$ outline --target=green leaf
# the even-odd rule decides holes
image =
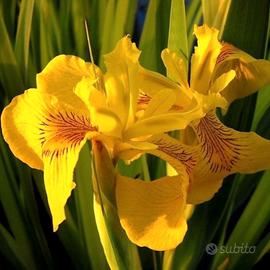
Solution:
[[[72,261],[74,268],[79,270],[84,269],[89,269],[89,265],[88,260],[78,260],[78,258],[87,258],[87,254],[85,248],[82,238],[78,231],[77,226],[75,223],[74,218],[71,214],[69,207],[74,197],[71,197],[67,206],[65,207],[66,219],[61,225],[56,233],[62,243],[65,250],[66,250],[70,260]],[[37,188],[46,210],[47,214],[50,215],[50,211],[48,205],[47,198],[45,190],[43,178],[43,174],[39,171],[33,170],[32,172],[35,182]],[[53,259],[56,261],[56,258]],[[52,231],[52,226],[51,229]]]
[[[171,4],[170,17],[169,33],[168,40],[168,47],[170,50],[178,52],[181,55],[186,67],[186,70],[188,70],[188,54],[189,56],[188,50],[187,31],[186,22],[185,1],[183,0],[172,0]]]
[[[0,222],[0,237],[1,247],[0,251],[10,263],[11,264],[17,269],[22,269],[24,266],[25,268],[23,261],[24,258],[21,256],[20,251],[17,244],[16,243],[15,239],[12,236]]]
[[[115,198],[115,169],[105,147],[98,142],[93,148],[93,187],[95,196],[94,197],[94,211],[101,242],[109,265],[111,269],[115,269],[124,270],[129,269],[140,270],[141,268],[137,247],[130,242],[121,226],[117,212]]]
[[[226,21],[227,16],[231,2],[231,0],[215,1],[217,0],[202,0],[202,5],[203,17],[204,23],[205,23],[220,30],[220,33],[224,32],[223,31],[224,25]]]
[[[249,259],[247,260],[253,261],[248,263],[250,265],[254,265],[259,262],[266,253],[269,253],[270,249],[270,233],[269,233],[257,244],[256,249],[256,253]]]
[[[30,41],[30,37],[32,22],[34,4],[34,0],[22,0],[21,3],[18,21],[16,37],[15,44],[15,54],[17,59],[18,59],[22,74],[25,79],[27,76],[28,70],[29,48]]]
[[[4,15],[3,16],[3,18],[6,24],[7,28],[7,30],[12,41],[13,42],[14,35],[16,28],[16,21],[17,11],[16,7],[17,3],[17,0],[12,0],[8,1],[0,1],[0,10],[6,11],[0,16]]]
[[[241,0],[239,1],[232,1],[223,35],[223,40],[227,41],[256,57],[263,57],[265,49],[268,30],[268,24],[270,3],[266,0],[261,2],[261,5],[257,5],[252,1],[247,1]],[[234,102],[231,106],[225,118],[225,122],[230,126],[240,130],[249,131],[252,124],[256,100],[256,94]],[[235,177],[235,192],[228,209],[219,238],[219,244],[223,245],[227,230],[228,223],[234,210],[246,199],[248,194],[252,193],[255,185],[249,186],[252,180],[244,181],[247,179],[252,179],[252,176],[241,177]],[[211,269],[214,269],[224,261],[219,258],[224,258],[223,254],[217,253],[214,259]],[[237,243],[242,243],[246,240],[239,238]],[[262,174],[256,174],[257,179]],[[241,17],[238,16],[241,11]],[[241,229],[244,230],[245,227]]]
[[[1,9],[0,16],[0,38],[1,42],[0,59],[0,79],[3,86],[6,92],[6,94],[10,99],[16,95],[24,89],[23,81],[20,72],[12,46],[2,15],[3,11]]]
[[[169,270],[198,269],[198,266],[202,257],[205,253],[205,249],[206,245],[212,242],[214,236],[218,229],[230,203],[230,201],[233,195],[232,190],[232,182],[225,182],[222,188],[215,196],[212,200],[203,204],[197,206],[192,216],[188,222],[188,230],[183,242],[176,248],[173,257],[171,261]]]
[[[5,163],[3,162],[2,151],[0,154],[0,187],[1,185],[0,194],[0,201],[6,215],[7,220],[13,235],[16,240],[16,244],[18,245],[19,252],[16,252],[23,258],[16,258],[20,261],[23,262],[24,266],[32,269],[37,269],[36,264],[34,257],[33,247],[28,234],[27,224],[25,218],[23,214],[22,208],[18,199],[19,195],[16,190],[12,185],[14,182],[9,181],[9,176],[5,170]]]
[[[169,19],[170,13],[171,1],[150,0],[148,7],[143,29],[142,35],[140,41],[140,46],[139,46],[142,51],[141,56],[141,62],[143,66],[149,69],[160,72],[165,74],[165,69],[161,60],[160,54],[163,49],[167,47],[168,36],[169,26]]]
[[[101,33],[103,33],[101,41],[101,50],[100,54],[99,63],[104,70],[103,55],[113,50],[118,41],[124,36],[128,34],[132,34],[134,24],[135,20],[135,14],[137,1],[135,0],[125,1],[127,0],[120,0],[116,1],[114,0],[110,0],[106,7],[106,13],[104,14],[105,18],[105,22],[101,24],[104,25]]]
[[[130,177],[134,177],[132,178],[138,177],[142,177],[142,163],[141,159],[135,159],[131,164],[127,165],[123,160],[119,160],[117,164],[117,168],[120,173],[125,176]]]
[[[114,27],[112,28],[113,34],[112,39],[110,43],[114,47],[118,40],[127,34],[132,34],[127,32],[127,30],[126,25],[127,25],[132,28],[133,28],[134,23],[135,19],[135,8],[137,1],[135,0],[125,1],[127,0],[118,0],[117,3],[115,13]]]
[[[257,58],[263,58],[265,54],[266,49],[268,40],[268,32],[269,10],[269,6],[270,4],[268,0],[264,0],[260,1],[260,5],[251,0],[241,0],[237,1],[232,1],[227,20],[224,30],[223,37],[224,40],[233,44],[237,47]],[[238,15],[241,13],[241,16]]]
[[[270,4],[268,0],[261,1],[260,5],[255,4],[252,0],[247,1],[241,0],[239,1],[233,1],[230,8],[222,39],[232,44],[257,58],[263,58],[267,44],[268,31],[269,11]],[[256,102],[256,94],[248,97],[234,102],[231,106],[229,111],[226,117],[226,121],[233,127],[243,130],[248,130],[251,128]],[[239,12],[241,12],[241,16],[239,17]]]
[[[76,188],[74,193],[76,204],[76,212],[78,219],[79,226],[80,236],[84,243],[85,249],[88,255],[88,263],[92,266],[93,269],[108,269],[105,257],[100,241],[95,221],[95,218],[93,208],[93,197],[91,165],[91,160],[90,149],[87,143],[80,152],[80,156],[75,172]],[[87,258],[83,260],[85,265],[87,265],[85,261]]]
[[[196,24],[198,25],[202,17],[202,13],[201,0],[192,0],[188,6],[187,7],[187,30],[188,42],[189,60],[191,55],[191,54],[193,51],[194,41],[195,37],[193,34],[194,24]]]
[[[38,210],[36,198],[34,193],[34,189],[31,174],[30,168],[24,164],[18,161],[17,164],[17,168],[19,176],[20,188],[20,192],[22,193],[23,205],[24,206],[23,210],[27,215],[27,221],[26,226],[32,229],[28,231],[31,236],[31,241],[35,248],[39,251],[36,256],[38,261],[42,261],[45,268],[53,268],[53,261],[44,232],[39,215]]]
[[[100,67],[101,66],[104,69],[103,55],[111,50],[112,46],[110,43],[110,40],[112,40],[112,33],[111,28],[113,24],[114,19],[114,15],[116,6],[115,0],[109,0],[107,4],[104,19],[104,26],[101,32],[102,33],[101,40],[101,46],[99,60],[98,62]]]
[[[258,92],[256,107],[253,121],[252,126],[253,131],[257,126],[259,122],[263,117],[263,116],[269,107],[270,101],[270,97],[269,93],[270,89],[270,86],[267,86]]]
[[[61,48],[60,46],[61,53],[71,54],[73,50],[74,46],[73,39],[72,35],[74,30],[74,26],[72,24],[72,15],[74,11],[72,8],[72,4],[73,2],[77,3],[77,1],[60,1],[59,4],[59,10],[57,14],[59,19],[59,26],[60,32],[59,36],[61,43]],[[84,32],[84,28],[82,28],[81,32]],[[69,30],[72,29],[72,31]]]
[[[250,246],[255,245],[260,238],[261,235],[270,221],[270,213],[269,208],[270,202],[270,198],[268,195],[270,188],[270,183],[269,179],[270,175],[270,172],[267,172],[262,178],[248,204],[240,218],[237,223],[226,244],[227,247],[233,246],[234,244],[239,245],[242,243],[246,243]],[[224,256],[220,256],[219,262],[222,262],[225,256],[229,256],[229,269],[240,269],[236,267],[243,265],[250,254],[238,253],[231,253],[229,254],[221,254]],[[250,268],[253,265],[249,265]]]
[[[36,2],[37,4],[39,23],[40,53],[40,58],[41,68],[44,68],[47,64],[53,57],[59,53],[60,39],[61,35],[59,30],[55,12],[53,5],[51,0],[49,1],[41,0]],[[50,20],[46,19],[50,17]]]

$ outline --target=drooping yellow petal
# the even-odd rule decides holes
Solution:
[[[263,138],[253,132],[240,132],[225,126],[218,120],[214,113],[210,113],[200,120],[200,121],[195,127],[199,143],[201,148],[198,162],[193,171],[193,177],[189,192],[188,203],[199,203],[207,200],[211,198],[221,185],[222,179],[226,176],[237,172],[242,173],[252,173],[270,168],[270,141]]]
[[[194,32],[198,40],[198,45],[195,49],[195,51],[192,57],[191,64],[191,88],[198,92],[203,94],[207,94],[210,86],[211,77],[214,70],[217,59],[220,52],[221,46],[220,42],[218,40],[218,30],[214,28],[210,28],[206,25],[201,26],[199,27],[195,25]]]
[[[223,183],[223,178],[220,178],[210,177],[210,180],[206,179],[205,177],[203,181],[199,175],[199,170],[201,169],[202,170],[203,165],[199,164],[200,168],[197,169],[196,174],[189,187],[188,195],[187,199],[188,203],[197,204],[199,204],[212,199],[213,197],[218,191],[221,187]],[[209,175],[205,173],[204,176],[208,177]]]
[[[235,78],[221,93],[229,102],[253,94],[261,88],[269,84],[270,84],[270,61],[264,60],[258,60],[252,57],[246,53],[227,43],[224,43],[220,54],[217,60],[214,76],[215,79],[221,74],[230,70],[235,70],[236,74]]]
[[[136,47],[135,43],[132,43],[129,37],[127,36],[119,41],[113,51],[105,56],[105,62],[107,69],[105,84],[107,96],[107,101],[110,108],[114,108],[118,113],[124,127],[128,123],[133,121],[137,108],[137,102],[139,91],[140,78],[138,75],[139,69],[139,65],[138,58],[139,60],[140,51]]]
[[[57,231],[60,224],[64,221],[66,217],[64,208],[67,201],[71,194],[72,189],[75,188],[75,184],[73,181],[73,172],[79,156],[79,153],[86,140],[87,139],[83,139],[74,145],[70,144],[66,144],[59,143],[59,145],[55,144],[54,140],[47,142],[44,146],[43,154],[44,168],[44,178],[45,188],[47,196],[48,202],[52,217],[53,225],[53,231]]]
[[[187,89],[189,88],[189,86],[187,80],[187,73],[185,65],[182,58],[179,56],[174,52],[172,52],[168,49],[164,49],[161,54],[161,57],[166,67],[167,71],[169,75],[174,81],[178,83],[183,87]]]
[[[78,108],[82,107],[82,101],[72,92],[78,82],[84,77],[92,78],[90,79],[95,80],[99,77],[102,81],[102,74],[99,68],[90,63],[85,62],[85,61],[78,57],[69,55],[59,55],[50,61],[41,73],[37,74],[37,88],[55,96],[64,102]]]
[[[147,182],[118,175],[116,181],[116,199],[119,217],[121,224],[125,230],[130,240],[139,246],[145,246],[155,250],[166,250],[175,248],[183,239],[187,230],[187,226],[185,216],[186,197],[188,178],[186,174],[185,175],[170,177],[165,177],[151,182]]]
[[[6,107],[1,117],[2,128],[4,137],[8,143],[14,155],[33,168],[44,169],[45,187],[48,199],[49,207],[51,211],[53,220],[53,227],[56,231],[59,224],[65,219],[64,206],[71,192],[75,185],[73,182],[73,170],[77,161],[80,149],[88,137],[96,133],[96,129],[90,122],[88,112],[86,108],[74,108],[60,102],[56,98],[36,89],[30,89],[23,94],[18,96],[13,99],[9,106]]]
[[[3,135],[6,142],[8,143],[11,150],[15,156],[21,160],[26,163],[31,167],[37,169],[43,169],[43,163],[41,157],[42,154],[41,137],[39,129],[39,124],[40,126],[42,120],[39,120],[40,111],[40,107],[36,105],[43,101],[43,98],[36,89],[28,89],[25,93],[14,98],[11,102],[3,111],[1,117],[1,126]]]

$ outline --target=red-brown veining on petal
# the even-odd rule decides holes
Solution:
[[[182,110],[185,108],[182,106],[174,104],[173,106],[172,104],[171,110]]]
[[[46,115],[40,123],[39,128],[39,136],[42,147],[48,140],[51,146],[43,150],[43,156],[50,156],[51,158],[60,156],[66,153],[70,149],[79,145],[84,138],[87,132],[92,131],[97,131],[97,128],[92,126],[90,122],[89,118],[83,115],[76,114],[70,111],[65,111],[60,111],[47,113],[47,117]],[[55,146],[55,149],[52,147]]]
[[[225,42],[223,42],[222,45],[221,51],[217,59],[216,64],[218,64],[222,62],[228,57],[233,54],[234,54],[237,49],[237,48],[230,44]]]
[[[145,93],[144,92],[140,92],[139,95],[137,103],[139,105],[146,105],[151,101],[151,97]]]
[[[209,114],[202,118],[199,123],[195,128],[197,132],[198,138],[201,144],[202,149],[203,153],[203,158],[207,160],[207,161],[210,166],[210,170],[214,173],[225,171],[230,172],[235,164],[236,164],[240,157],[241,146],[238,144],[237,139],[233,135],[232,130],[226,127],[212,114]]]
[[[150,102],[152,98],[150,96],[143,92],[140,92],[139,95],[137,103],[139,107],[139,108],[143,108],[144,109]],[[173,106],[172,104],[171,110],[183,110],[184,108],[185,107],[175,104]]]
[[[158,145],[158,150],[175,159],[183,164],[186,168],[186,173],[191,174],[193,169],[196,164],[197,160],[195,155],[193,154],[195,153],[190,152],[179,144],[172,144],[167,141],[160,138],[151,142],[157,145]]]

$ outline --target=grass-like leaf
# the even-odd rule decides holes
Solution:
[[[187,32],[186,21],[185,2],[182,0],[172,0],[171,3],[170,17],[170,21],[168,39],[168,48],[173,51],[180,53],[187,69],[188,69],[188,49]]]

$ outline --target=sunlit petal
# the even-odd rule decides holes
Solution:
[[[113,51],[105,56],[105,62],[107,69],[105,80],[106,91],[108,104],[110,107],[115,109],[118,113],[124,127],[128,123],[133,121],[137,108],[137,102],[139,91],[140,78],[139,75],[139,64],[138,60],[141,52],[137,48],[135,44],[131,42],[130,38],[126,36],[119,41]]]
[[[220,42],[218,40],[218,30],[214,28],[210,28],[206,25],[201,26],[199,27],[195,25],[194,32],[198,40],[198,46],[194,48],[196,49],[192,57],[191,64],[191,88],[203,94],[207,94],[210,86],[211,77],[215,67],[217,58],[220,52],[221,46]]]
[[[144,118],[151,117],[149,116],[157,115],[168,112],[172,107],[174,104],[176,100],[176,96],[175,96],[174,92],[168,89],[164,89],[156,93],[149,102],[149,103],[144,112],[143,117]]]
[[[242,173],[252,173],[270,168],[270,141],[263,138],[253,132],[240,132],[225,126],[218,120],[214,113],[209,113],[206,117],[202,118],[195,128],[201,147],[201,153],[199,156],[198,162],[193,171],[193,181],[190,188],[190,196],[187,200],[191,203],[197,203],[207,200],[212,197],[221,185],[222,179],[226,176],[237,172]],[[209,192],[202,193],[202,190],[208,190]]]
[[[44,170],[45,188],[53,220],[53,227],[56,231],[58,226],[65,218],[64,207],[72,189],[76,186],[73,181],[73,171],[78,158],[79,152],[85,141],[96,133],[97,129],[90,122],[89,115],[87,109],[82,107],[77,109],[63,103],[59,102],[56,98],[36,89],[31,89],[13,99],[9,106],[4,109],[1,118],[2,128],[4,137],[13,152],[18,158],[27,163],[31,167]]]
[[[234,70],[231,70],[223,74],[214,81],[213,86],[212,84],[209,90],[209,93],[218,93],[224,90],[224,88],[226,88],[231,81],[235,78],[236,74]]]
[[[270,62],[265,60],[258,60],[252,57],[246,53],[227,43],[224,43],[220,54],[217,60],[217,64],[215,69],[214,78],[218,77],[222,74],[230,70],[235,70],[236,74],[235,78],[224,90],[221,94],[230,102],[236,99],[245,97],[257,91],[261,88],[269,84],[270,84]]]
[[[102,74],[99,68],[90,63],[85,62],[84,60],[78,57],[69,55],[59,55],[52,59],[43,70],[42,72],[37,75],[37,88],[55,96],[64,102],[78,108],[82,105],[82,101],[74,94],[73,90],[78,82],[84,77],[87,77],[95,81],[97,75],[100,78],[102,78]]]
[[[150,116],[137,121],[125,131],[123,136],[127,139],[134,138],[142,136],[157,134],[169,131],[177,130],[186,128],[190,122],[196,119],[200,119],[203,115],[202,107],[197,106],[190,110],[184,112],[180,112],[174,111],[161,114],[155,115]]]
[[[181,87],[176,83],[177,81],[174,82],[169,79],[158,73],[141,68],[140,70],[140,74],[142,78],[140,88],[142,94],[139,95],[138,104],[148,104],[152,97],[162,90],[168,90],[174,93],[176,97],[175,108],[179,110],[183,110],[184,111],[193,108],[194,98],[192,93],[189,88]],[[177,65],[177,63],[174,64]],[[171,59],[174,60],[176,59]]]
[[[98,127],[99,131],[105,135],[120,138],[122,135],[122,131],[123,127],[121,122],[118,116],[120,115],[115,112],[114,108],[111,109],[107,104],[107,101],[105,93],[101,91],[96,88],[96,82],[88,78],[84,78],[77,84],[74,91],[79,98],[84,102],[88,109],[90,113],[91,117],[91,123]]]
[[[121,224],[125,230],[130,240],[139,246],[145,246],[155,250],[166,250],[175,248],[184,238],[187,228],[185,216],[186,196],[188,179],[186,175],[170,177],[165,177],[151,182],[147,182],[137,179],[138,180],[118,175],[116,182],[116,197],[118,212]]]
[[[178,91],[179,89],[175,83],[175,82],[156,72],[148,70],[140,66],[139,73],[141,77],[140,86],[141,91],[142,91],[151,97],[161,90],[166,89],[170,89],[173,91]]]
[[[168,72],[169,77],[171,77],[175,82],[179,83],[182,87],[186,88],[190,88],[189,87],[187,80],[187,73],[185,65],[183,59],[174,52],[172,52],[168,49],[162,50],[161,57],[165,65]]]
[[[151,137],[148,141],[157,146],[157,148],[147,152],[157,156],[166,161],[181,175],[184,171],[190,175],[196,165],[198,157],[197,158],[198,152],[199,147],[188,146],[183,144],[179,141],[167,135],[163,134],[164,135],[158,135]]]

